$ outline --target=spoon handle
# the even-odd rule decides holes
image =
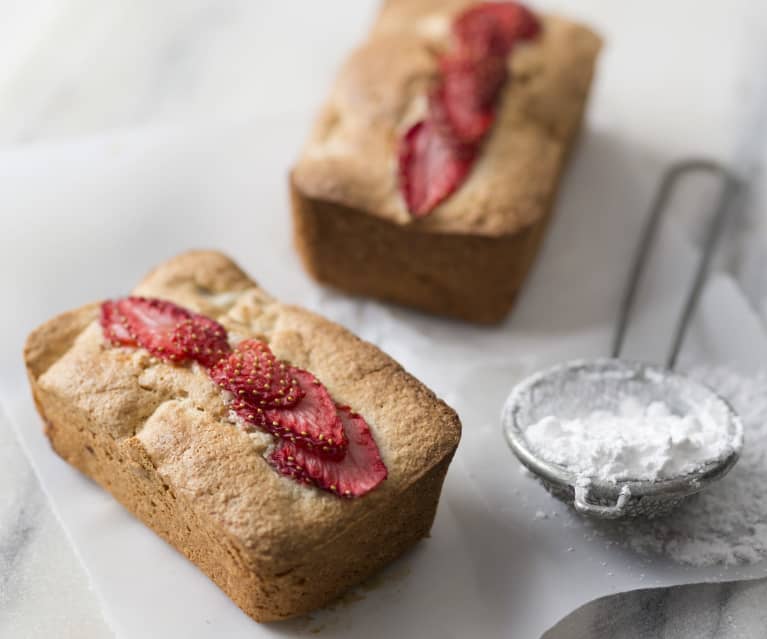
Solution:
[[[692,173],[707,173],[721,177],[722,185],[716,209],[707,228],[702,252],[691,288],[684,305],[680,319],[674,331],[671,348],[666,361],[666,368],[674,369],[690,321],[693,315],[709,270],[710,264],[725,221],[734,201],[739,197],[743,184],[731,171],[715,161],[706,159],[691,159],[676,163],[666,171],[653,201],[648,218],[642,233],[619,311],[619,315],[611,351],[612,357],[619,357],[624,344],[627,326],[632,313],[645,264],[657,234],[663,214],[680,179]]]
[[[625,510],[631,496],[631,492],[627,484],[622,487],[615,503],[606,505],[597,503],[592,499],[590,483],[579,483],[575,484],[573,506],[579,513],[594,517],[601,519],[616,519],[621,518],[626,514]]]

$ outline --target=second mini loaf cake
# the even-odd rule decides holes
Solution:
[[[430,532],[443,480],[459,438],[460,426],[455,413],[384,353],[335,324],[303,309],[282,304],[265,293],[230,260],[215,252],[191,252],[157,267],[129,297],[86,306],[51,319],[29,335],[24,355],[34,398],[55,452],[97,482],[142,521],[189,558],[256,621],[269,621],[305,613],[326,603],[386,564]],[[347,440],[336,439],[333,459],[312,455],[311,439],[327,411],[342,420]],[[270,421],[247,421],[263,405]],[[301,382],[297,392],[292,377]]]
[[[492,102],[470,144],[459,141],[457,150],[436,148],[434,165],[418,166],[421,192],[413,195],[410,154],[419,150],[406,147],[417,123],[432,116],[440,104],[433,88],[448,85],[449,73],[465,60],[456,61],[456,23],[467,10],[494,11],[500,3],[476,3],[464,0],[387,0],[366,43],[348,58],[290,177],[296,245],[307,269],[318,280],[354,294],[373,296],[433,312],[479,322],[498,322],[508,313],[537,252],[547,224],[565,160],[582,117],[601,41],[586,27],[555,17],[534,17],[536,28],[502,51],[507,69],[493,87]],[[465,103],[466,83],[456,88]]]

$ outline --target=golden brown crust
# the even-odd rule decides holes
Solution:
[[[517,46],[510,59],[511,77],[501,96],[497,121],[484,144],[480,156],[466,182],[426,218],[412,220],[398,191],[396,172],[396,144],[403,131],[425,113],[425,91],[437,72],[436,51],[446,46],[452,17],[473,0],[390,0],[384,6],[369,38],[345,63],[292,176],[297,189],[307,198],[340,204],[414,231],[495,236],[511,234],[544,218],[569,145],[578,126],[591,81],[595,59],[601,45],[599,38],[585,27],[557,17],[544,17],[542,35],[533,42]]]
[[[434,313],[485,324],[497,323],[503,319],[512,307],[542,240],[550,215],[515,234],[497,237],[405,231],[403,227],[340,205],[307,198],[292,184],[294,232],[295,245],[307,270],[316,280],[355,295],[372,296]]]
[[[159,362],[143,350],[111,347],[102,338],[95,304],[60,316],[32,332],[24,352],[36,403],[48,425],[48,435],[58,453],[111,491],[121,502],[203,568],[247,613],[262,621],[307,612],[360,580],[428,532],[445,471],[459,439],[460,425],[454,412],[386,355],[335,324],[299,308],[283,305],[265,294],[226,257],[213,252],[192,252],[174,259],[154,270],[136,289],[137,294],[165,298],[217,318],[234,336],[266,338],[277,356],[314,372],[338,402],[350,405],[367,419],[389,471],[389,479],[367,496],[347,501],[279,476],[263,459],[271,438],[261,434],[247,435],[232,422],[220,391],[196,365],[185,367]],[[403,500],[410,501],[410,523],[402,519]],[[386,529],[393,542],[381,541],[373,529]],[[373,553],[368,542],[372,537],[385,544]]]

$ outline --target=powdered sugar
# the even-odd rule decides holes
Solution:
[[[596,528],[606,535],[614,536],[624,544],[642,553],[664,555],[677,562],[698,566],[747,564],[767,559],[767,373],[748,378],[724,369],[696,369],[691,376],[710,386],[730,402],[742,418],[745,431],[745,442],[740,460],[727,476],[684,504],[670,516],[661,520],[601,523]]]
[[[619,403],[616,411],[597,410],[585,416],[571,419],[547,416],[525,429],[525,437],[536,453],[545,460],[562,465],[584,477],[600,479],[613,482],[626,479],[645,480],[665,479],[690,473],[705,463],[722,457],[731,451],[730,437],[726,427],[706,413],[705,406],[696,414],[675,415],[664,402],[656,401],[646,404],[629,395]]]

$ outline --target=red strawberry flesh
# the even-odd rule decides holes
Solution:
[[[475,152],[471,147],[457,145],[438,129],[436,125],[427,120],[418,123],[409,129],[401,141],[399,152],[399,167],[400,185],[409,211],[416,217],[423,217],[454,191],[461,183],[471,167]]]
[[[235,410],[241,407],[237,402],[245,402],[248,406],[242,406],[243,410],[255,411],[267,408],[285,408],[292,407],[300,401],[304,393],[288,364],[278,361],[267,344],[258,340],[249,339],[241,341],[228,356],[220,360],[210,371],[212,379],[223,388],[235,396]]]
[[[416,218],[425,216],[459,187],[470,170],[482,140],[493,124],[498,97],[508,76],[507,58],[517,41],[534,37],[540,30],[540,23],[528,9],[514,2],[482,2],[468,8],[453,21],[453,46],[440,60],[440,73],[436,86],[429,95],[429,108],[426,118],[412,126],[400,140],[398,153],[399,167],[399,187],[409,211]]]
[[[464,57],[475,59],[488,56],[506,56],[518,40],[528,39],[536,36],[540,30],[540,25],[537,19],[529,9],[514,2],[483,2],[469,8],[457,17],[453,24],[453,32],[458,42],[459,49]]]
[[[343,497],[362,496],[377,486],[387,477],[387,471],[368,426],[362,417],[334,403],[327,390],[313,374],[276,359],[266,343],[256,340],[243,340],[234,351],[229,347],[226,330],[214,320],[194,313],[167,301],[137,297],[130,297],[102,303],[100,321],[105,338],[115,344],[145,348],[158,357],[178,363],[194,360],[206,366],[211,377],[217,384],[234,395],[232,409],[250,425],[279,436],[280,440],[269,461],[281,473],[300,483],[314,485]]]
[[[348,439],[348,451],[341,461],[332,461],[318,455],[314,452],[297,446],[294,442],[282,440],[270,457],[270,462],[281,473],[303,483],[312,482],[318,487],[343,497],[359,497],[371,491],[386,479],[388,472],[368,425],[363,418],[346,407],[337,407],[337,413]]]
[[[129,346],[139,346],[147,349],[154,355],[163,359],[179,363],[191,360],[197,361],[205,366],[210,366],[229,351],[225,329],[216,322],[204,316],[193,313],[168,301],[138,297],[128,297],[102,304],[100,321],[105,337],[114,343]]]
[[[190,312],[169,302],[161,300],[137,297],[122,298],[116,302],[119,313],[125,318],[127,327],[138,345],[148,350],[155,356],[172,361],[181,362],[187,358],[187,354],[180,345],[173,340],[173,334],[176,327],[182,322],[190,318]]]
[[[176,326],[172,338],[173,342],[178,346],[180,350],[205,367],[211,367],[230,353],[226,330],[219,324],[213,320],[200,315],[194,315]]]
[[[441,84],[431,93],[429,105],[431,119],[437,126],[441,134],[461,145],[477,145],[493,124],[495,113],[495,98],[506,77],[505,63],[497,58],[489,58],[481,62],[473,63],[452,60],[444,62],[445,70]]]
[[[269,462],[279,473],[288,477],[299,483],[310,485],[315,485],[311,478],[304,469],[296,460],[296,451],[304,452],[293,443],[285,440],[280,440],[279,444],[269,457]]]
[[[255,429],[267,430],[266,425],[266,418],[264,413],[264,409],[246,401],[235,399],[232,403],[231,408],[245,423],[244,431],[251,431]]]
[[[444,56],[440,61],[442,84],[446,86],[448,95],[451,99],[455,99],[472,104],[475,108],[492,107],[507,77],[507,67],[505,57],[492,56],[477,60],[468,60],[460,57],[450,56]]]
[[[290,372],[296,379],[304,397],[288,410],[277,408],[265,410],[265,429],[281,438],[294,442],[297,446],[313,451],[319,456],[329,459],[341,459],[346,453],[348,444],[343,425],[337,415],[334,402],[323,385],[309,371],[291,367]]]
[[[100,322],[105,338],[115,345],[138,346],[127,325],[127,320],[120,312],[115,301],[109,300],[102,304],[100,312]]]

